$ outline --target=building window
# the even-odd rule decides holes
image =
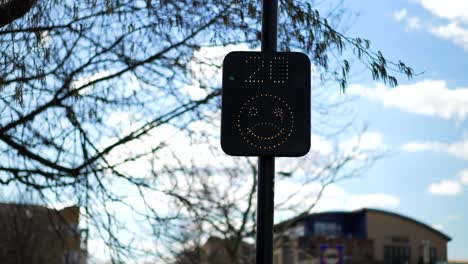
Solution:
[[[77,224],[63,224],[62,227],[63,233],[70,236],[78,236],[80,233],[80,231]]]
[[[422,243],[419,248],[419,259],[421,259],[421,261],[427,263],[427,262],[432,264],[437,262],[437,251],[436,247],[431,247],[430,241],[429,241],[425,240],[427,241],[422,241]]]
[[[305,236],[305,229],[304,225],[300,225],[295,227],[291,230],[291,238],[296,238]]]
[[[279,253],[275,253],[274,255],[273,264],[280,264],[280,257]]]
[[[298,260],[300,261],[311,260],[314,258],[318,258],[319,256],[319,252],[317,247],[311,240],[304,238],[298,240],[298,244],[297,248],[298,252]]]
[[[287,244],[283,246],[283,256],[282,263],[287,264],[293,264],[295,263],[295,259],[294,250],[292,246],[293,245]]]
[[[430,263],[435,263],[437,260],[437,251],[435,247],[431,247],[430,250]]]
[[[342,228],[339,224],[332,222],[315,222],[314,227],[314,234],[318,236],[341,236],[342,232]]]
[[[392,246],[384,246],[384,263],[387,264],[400,264],[409,263],[411,256],[411,248],[408,246],[396,246],[390,245]]]
[[[79,264],[80,262],[81,254],[79,251],[75,250],[67,250],[64,257],[64,264]]]
[[[298,252],[298,259],[299,261],[303,261],[308,259],[307,254],[303,249],[299,249]]]

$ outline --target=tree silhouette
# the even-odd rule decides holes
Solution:
[[[219,111],[220,84],[216,78],[221,62],[203,52],[224,54],[217,47],[258,47],[260,37],[260,3],[246,0],[167,0],[151,1],[101,0],[67,1],[45,0],[41,1],[0,1],[0,14],[7,12],[9,16],[0,15],[0,184],[7,186],[16,185],[36,193],[47,203],[72,203],[85,207],[85,218],[94,228],[94,234],[105,242],[113,259],[136,260],[135,256],[153,257],[166,260],[175,243],[189,224],[195,224],[204,232],[221,233],[230,238],[235,237],[240,241],[254,233],[256,169],[249,158],[228,158],[219,152],[217,138]],[[343,57],[344,51],[350,51],[366,67],[373,78],[393,86],[398,84],[393,72],[411,77],[414,71],[403,63],[389,61],[378,51],[372,50],[369,40],[349,37],[339,32],[340,8],[332,8],[330,14],[322,16],[311,1],[285,1],[280,2],[279,50],[299,50],[308,54],[323,82],[336,81],[341,90],[345,90],[350,72],[352,58]],[[298,168],[308,175],[304,182],[320,181],[324,187],[337,180],[355,175],[375,159],[372,152],[363,159],[364,152],[357,147],[354,151],[343,153],[338,149],[326,155],[314,153],[296,162],[288,163],[279,178],[294,178]],[[127,223],[129,216],[157,240],[154,250],[143,250],[137,239],[127,238],[143,233]],[[313,110],[319,117],[330,111],[326,104],[317,104]],[[355,160],[360,164],[357,169],[344,169]],[[290,210],[297,203],[279,204]],[[12,8],[18,2],[25,8]]]

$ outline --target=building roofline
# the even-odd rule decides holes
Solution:
[[[20,208],[21,207],[34,209],[47,210],[54,210],[54,209],[46,207],[47,206],[37,204],[22,202],[17,203],[11,202],[13,203],[5,202],[0,202],[0,207],[16,207]]]
[[[330,211],[307,214],[303,214],[281,222],[274,225],[274,230],[280,229],[284,226],[289,224],[292,226],[301,221],[311,216],[323,215],[330,214],[354,214],[370,212],[375,212],[389,215],[412,222],[429,230],[444,238],[448,241],[452,241],[452,238],[440,231],[424,223],[409,217],[394,212],[378,209],[368,208],[365,208],[352,211]]]
[[[276,230],[280,229],[284,226],[290,224],[288,225],[292,226],[299,222],[312,216],[324,215],[341,214],[355,214],[360,213],[361,210],[358,210],[354,211],[326,211],[313,213],[305,214],[301,214],[291,218],[283,221],[274,225],[274,230]]]
[[[451,237],[436,229],[430,226],[429,225],[415,219],[395,212],[387,211],[379,209],[367,208],[362,208],[364,209],[357,210],[353,212],[360,212],[358,211],[367,212],[375,212],[394,216],[414,223],[431,231],[446,239],[447,241],[451,241],[452,239]]]
[[[39,210],[51,212],[55,212],[60,214],[66,211],[73,210],[77,210],[79,214],[80,207],[77,205],[73,205],[64,207],[60,209],[55,208],[51,208],[44,205],[29,203],[14,203],[0,202],[0,208],[18,208],[24,209]]]

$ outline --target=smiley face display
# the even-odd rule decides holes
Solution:
[[[294,124],[294,118],[292,109],[284,100],[277,96],[269,94],[260,94],[249,99],[244,103],[242,105],[237,118],[237,127],[242,139],[252,147],[263,150],[268,150],[277,148],[287,141],[293,132]]]

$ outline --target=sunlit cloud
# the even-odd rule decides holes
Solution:
[[[427,31],[437,37],[448,40],[468,51],[468,1],[464,0],[448,0],[444,1],[436,0],[421,0],[421,5],[436,17],[445,20],[443,24],[427,26]]]
[[[454,119],[458,121],[464,121],[468,116],[468,87],[449,88],[446,82],[442,80],[428,80],[406,85],[401,85],[395,88],[389,88],[382,84],[377,84],[374,88],[361,85],[351,85],[348,90],[349,94],[362,96],[372,101],[376,101],[381,103],[386,107],[393,107],[411,113],[429,116],[436,116],[445,119]]]
[[[451,20],[456,20],[468,23],[468,1],[464,0],[443,0],[445,1],[437,0],[420,0],[422,7],[423,7],[437,17],[446,19]]]
[[[349,198],[348,205],[347,203],[347,208],[353,210],[364,208],[372,208],[389,209],[393,209],[397,208],[400,204],[400,199],[393,195],[382,193],[372,193],[368,194],[352,194]]]
[[[393,18],[398,22],[403,22],[406,26],[406,30],[408,31],[421,29],[423,25],[420,18],[416,16],[410,16],[406,8],[400,9],[402,10],[397,11],[392,14]]]
[[[461,220],[461,216],[457,214],[450,214],[452,215],[448,215],[447,218],[449,221],[457,221]]]
[[[106,70],[104,71],[97,72],[88,76],[83,76],[78,78],[74,81],[71,84],[72,87],[77,89],[89,84],[94,81],[98,80],[107,76],[111,74],[111,72]],[[80,93],[87,93],[84,91],[88,91],[91,89],[89,88],[84,89],[86,90],[81,90]]]
[[[431,141],[425,142],[410,142],[402,145],[401,150],[408,152],[421,152],[425,151],[440,152],[448,154],[460,159],[468,160],[468,139],[457,142],[450,143],[432,142]]]
[[[430,32],[436,36],[445,39],[449,40],[461,47],[467,51],[468,51],[468,28],[461,26],[459,23],[455,22],[451,22],[451,23],[444,25],[438,26],[434,26],[429,29]]]
[[[346,152],[352,151],[354,149],[358,148],[361,150],[380,150],[384,148],[384,143],[383,136],[380,132],[376,132],[372,131],[373,132],[366,132],[361,135],[349,138],[340,142],[340,149],[342,149]]]
[[[431,226],[435,229],[441,231],[445,230],[444,229],[444,225],[442,224],[432,224]]]
[[[468,185],[468,169],[466,169],[462,171],[459,174],[460,182],[465,185]]]
[[[400,205],[400,199],[396,196],[386,193],[353,193],[349,192],[337,184],[333,184],[326,186],[322,193],[320,198],[317,203],[317,197],[324,185],[316,182],[305,185],[287,180],[276,182],[275,204],[284,203],[285,199],[290,197],[291,194],[296,194],[281,207],[286,208],[294,205],[294,211],[282,210],[275,212],[276,221],[281,221],[294,216],[299,212],[308,209],[310,205],[316,203],[311,212],[340,211],[350,211],[364,208],[397,209]]]
[[[408,13],[406,8],[404,8],[400,10],[393,13],[393,16],[396,21],[401,21],[407,17]]]
[[[449,196],[455,196],[461,194],[463,189],[461,184],[457,181],[451,180],[446,180],[439,182],[430,184],[429,188],[429,192],[434,195]]]
[[[332,153],[333,151],[333,147],[331,143],[329,141],[318,135],[313,133],[311,136],[311,151],[314,151],[319,153],[322,155],[328,155]]]
[[[407,30],[417,30],[422,28],[422,23],[420,18],[415,16],[411,16],[413,17],[408,17],[406,21],[407,21]]]
[[[438,195],[453,196],[461,194],[463,191],[464,185],[468,185],[468,169],[464,169],[466,170],[463,170],[459,173],[457,178],[453,180],[444,180],[439,182],[433,183],[429,186],[429,191],[431,194]],[[455,217],[451,217],[454,218],[456,221]]]
[[[393,17],[396,21],[404,23],[407,31],[423,29],[424,30],[439,38],[448,40],[468,51],[468,1],[462,0],[449,0],[445,1],[435,0],[420,0],[421,6],[434,16],[435,19],[425,19],[428,20],[423,23],[421,18],[417,16],[411,16],[408,12],[406,8],[400,10],[393,13]]]
[[[222,80],[222,74],[221,70],[224,57],[230,52],[235,51],[253,51],[247,45],[243,44],[237,45],[218,46],[208,47],[203,47],[196,51],[195,52],[193,57],[187,65],[191,75],[191,84],[184,86],[181,90],[182,93],[186,94],[194,100],[205,98],[208,93],[207,87],[220,87]]]

